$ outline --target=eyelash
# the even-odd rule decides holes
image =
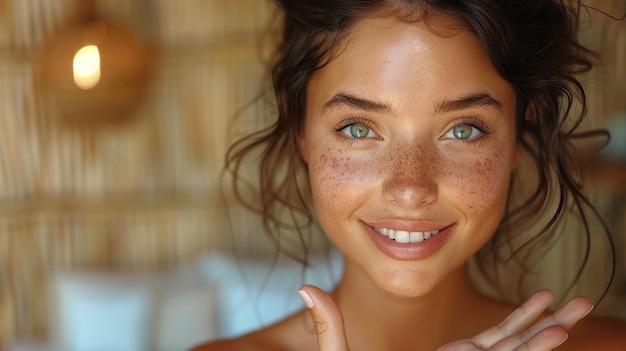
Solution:
[[[368,127],[369,128],[371,124],[371,122],[367,119],[359,117],[350,117],[348,118],[343,120],[338,123],[334,128],[335,131],[338,132],[350,125],[358,123],[362,124]]]
[[[342,141],[347,143],[354,144],[365,141],[368,138],[351,138],[347,136],[343,135],[342,130],[349,126],[357,123],[362,124],[371,130],[372,128],[372,123],[367,119],[360,117],[351,117],[341,121],[332,128],[336,133],[338,139]]]
[[[487,135],[492,133],[490,127],[486,121],[479,116],[466,116],[454,122],[453,126],[449,129],[447,131],[459,126],[467,125],[477,129],[477,130],[483,134],[475,138],[467,140],[453,139],[458,142],[469,143],[476,143],[481,142],[482,135]],[[342,120],[332,128],[337,134],[337,138],[344,142],[355,143],[362,142],[367,138],[352,138],[344,136],[341,131],[350,125],[359,123],[371,129],[371,122],[367,119],[359,117],[353,117]]]
[[[466,125],[477,129],[482,134],[475,138],[466,140],[458,139],[453,139],[456,141],[466,143],[476,143],[481,142],[483,135],[487,135],[492,133],[491,128],[485,120],[479,116],[468,116],[460,119],[454,122],[453,126],[447,131],[449,131],[454,128],[459,126]]]

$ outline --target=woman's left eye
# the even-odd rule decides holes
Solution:
[[[456,125],[449,130],[444,136],[448,138],[460,140],[470,140],[476,138],[484,132],[472,124],[464,123]]]

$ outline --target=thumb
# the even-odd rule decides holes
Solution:
[[[302,299],[305,303],[313,319],[315,325],[318,342],[318,347],[320,351],[349,351],[344,328],[344,322],[340,311],[333,299],[325,292],[315,286],[305,285],[300,288],[299,293]]]

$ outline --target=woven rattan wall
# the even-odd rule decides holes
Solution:
[[[1,0],[0,6],[0,341],[7,342],[13,338],[45,338],[47,331],[46,278],[56,269],[87,268],[113,270],[155,269],[172,266],[214,249],[224,249],[230,242],[218,185],[223,156],[235,133],[228,122],[238,109],[258,94],[264,72],[258,35],[265,30],[273,10],[270,2],[253,0],[131,0],[104,0],[97,3],[99,14],[124,24],[157,46],[158,58],[147,96],[129,121],[115,126],[75,128],[59,124],[54,112],[45,105],[36,92],[33,62],[43,44],[64,24],[77,17],[79,0]],[[254,106],[239,115],[254,127],[254,116],[260,114]]]

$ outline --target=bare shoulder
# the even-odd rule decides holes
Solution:
[[[217,351],[234,350],[232,351],[241,350],[245,350],[245,348],[238,347],[235,340],[220,340],[214,342],[203,344],[197,346],[188,351]]]
[[[256,351],[261,350],[274,351],[309,350],[317,349],[315,335],[306,332],[303,322],[303,316],[309,316],[304,311],[293,315],[275,324],[246,335],[236,338],[225,340],[221,340],[197,346],[189,351]]]
[[[580,322],[571,332],[568,340],[561,349],[564,350],[574,351],[585,350],[622,351],[626,349],[626,320],[606,317],[589,317]]]
[[[250,335],[234,339],[222,340],[217,341],[206,344],[200,345],[190,350],[191,351],[242,351],[265,350],[269,350],[282,351],[282,349],[276,345],[272,345],[262,338],[255,338]]]

